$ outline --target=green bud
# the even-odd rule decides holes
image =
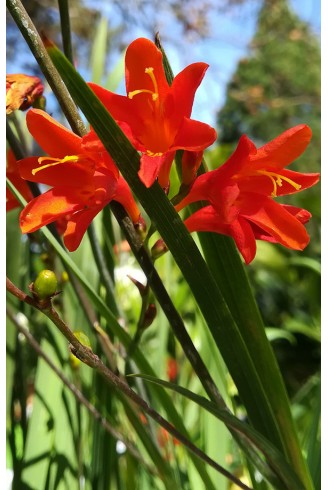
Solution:
[[[33,284],[33,291],[36,296],[40,299],[46,299],[54,295],[56,291],[57,287],[57,278],[54,272],[50,270],[45,269],[40,272],[37,277]]]
[[[74,335],[81,344],[87,347],[91,348],[91,344],[89,339],[87,335],[82,331],[77,331],[73,332]]]
[[[84,332],[80,331],[77,331],[73,332],[74,336],[78,339],[81,344],[87,347],[91,348],[91,344],[89,339],[87,335]],[[81,363],[81,361],[71,352],[70,351],[69,360],[72,369],[78,369]]]

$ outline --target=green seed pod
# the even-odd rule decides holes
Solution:
[[[91,344],[89,339],[87,335],[84,332],[80,331],[77,331],[73,332],[75,337],[78,339],[81,344],[87,347],[91,348]],[[78,369],[81,363],[81,361],[71,352],[70,351],[69,360],[72,369]]]
[[[87,347],[91,348],[91,344],[89,339],[87,335],[82,331],[77,331],[73,332],[74,335],[81,344]]]
[[[57,287],[57,278],[54,272],[50,270],[45,269],[40,272],[34,282],[33,287],[33,291],[36,296],[40,299],[46,299],[54,295],[56,291]]]

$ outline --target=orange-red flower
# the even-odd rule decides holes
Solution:
[[[125,60],[125,72],[127,96],[117,95],[93,83],[89,85],[117,122],[122,124],[122,128],[138,150],[142,152],[139,177],[147,187],[151,186],[157,177],[162,187],[167,187],[169,179],[169,174],[176,150],[181,149],[198,152],[203,150],[214,142],[216,138],[216,133],[214,129],[205,123],[190,119],[195,92],[201,82],[208,67],[206,63],[195,63],[188,66],[175,77],[171,86],[167,82],[164,71],[161,51],[149,39],[139,38],[130,44],[127,50]]]
[[[21,178],[19,171],[18,164],[14,155],[11,149],[7,153],[7,160],[6,175],[9,180],[22,195],[26,201],[30,201],[33,197],[33,195],[26,181]],[[22,207],[20,203],[8,188],[6,188],[6,210],[7,212],[18,207]]]
[[[126,182],[120,175],[114,164],[106,152],[95,152],[83,138],[78,136],[57,122],[44,111],[31,109],[27,114],[27,125],[30,132],[40,146],[49,156],[27,158],[20,161],[20,175],[27,180],[42,183],[53,188],[29,202],[20,215],[20,225],[23,233],[30,233],[43,226],[62,218],[67,219],[67,226],[64,235],[64,243],[71,252],[77,248],[87,228],[93,219],[110,201],[115,200],[123,205],[134,223],[138,222],[140,213]]]
[[[36,99],[42,96],[44,88],[39,78],[34,76],[30,76],[23,74],[8,74],[6,77],[6,113],[9,114],[17,109],[24,110],[28,108],[34,103]]]
[[[312,216],[308,211],[288,205],[280,204],[272,199],[274,197],[298,192],[312,186],[318,182],[320,174],[314,173],[306,174],[284,169],[294,160],[303,153],[310,141],[312,133],[307,125],[299,125],[286,131],[270,142],[258,149],[246,135],[242,136],[235,151],[225,164],[217,169],[200,176],[194,182],[189,193],[175,208],[180,210],[189,203],[202,200],[210,204],[191,215],[185,222],[190,231],[212,231],[232,236],[246,263],[250,263],[256,254],[256,239],[279,243],[294,250],[303,250],[310,240],[304,225]]]

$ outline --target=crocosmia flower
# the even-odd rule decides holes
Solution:
[[[151,186],[157,177],[161,187],[167,187],[169,179],[169,174],[176,150],[181,149],[198,152],[204,150],[216,140],[216,133],[214,129],[205,123],[190,119],[195,92],[201,82],[208,67],[206,63],[195,63],[188,66],[175,77],[171,86],[167,82],[164,71],[161,51],[149,39],[139,38],[130,44],[127,50],[125,60],[125,75],[127,96],[117,95],[93,83],[89,84],[92,89],[125,132],[138,151],[142,152],[139,177],[147,187]]]
[[[186,219],[185,224],[190,231],[211,231],[232,236],[246,263],[250,263],[256,254],[256,239],[279,243],[286,247],[297,250],[303,250],[310,240],[304,225],[312,215],[306,210],[288,205],[280,204],[272,198],[298,192],[310,187],[319,181],[319,173],[299,173],[285,168],[303,153],[310,141],[312,133],[307,125],[299,125],[284,132],[272,141],[257,149],[253,142],[246,135],[242,136],[234,153],[221,167],[196,178],[188,195],[175,208],[180,211],[186,205],[196,201],[205,201],[209,203]]]
[[[42,96],[44,88],[43,85],[38,77],[21,74],[8,74],[6,77],[6,113],[9,114],[17,109],[24,110],[28,109],[36,100]]]
[[[22,195],[26,201],[29,201],[34,197],[26,181],[21,178],[19,171],[18,164],[12,150],[8,150],[7,155],[7,160],[6,175],[9,180],[16,188]],[[10,188],[6,188],[6,210],[7,212],[18,207],[22,207],[20,203],[9,189]]]
[[[110,201],[115,200],[123,205],[134,223],[138,222],[140,213],[126,182],[120,175],[113,162],[106,152],[96,152],[81,138],[57,122],[44,111],[31,109],[27,114],[27,125],[30,132],[42,149],[46,152],[48,156],[26,158],[20,161],[20,174],[26,180],[40,183],[52,187],[48,191],[30,201],[20,215],[20,225],[23,233],[30,233],[49,223],[59,220],[67,222],[64,234],[64,243],[71,252],[77,248],[87,228],[93,219]]]

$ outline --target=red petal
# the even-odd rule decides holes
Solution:
[[[194,63],[188,66],[179,73],[174,79],[170,91],[173,96],[174,106],[174,111],[172,114],[172,118],[185,116],[189,118],[192,111],[192,106],[194,101],[195,93],[201,82],[209,65],[205,63],[200,62],[198,63]]]
[[[84,206],[80,193],[73,193],[71,188],[64,187],[60,188],[52,189],[30,201],[20,214],[20,225],[22,233],[30,233],[52,222],[65,215],[72,213]]]
[[[232,222],[230,226],[230,233],[233,238],[235,242],[237,247],[244,259],[246,264],[248,264],[254,259],[256,252],[256,242],[254,234],[252,228],[251,224],[241,217]]]
[[[280,204],[269,198],[262,196],[251,194],[243,196],[244,200],[240,205],[241,213],[243,216],[256,224],[268,234],[274,237],[278,242],[287,247],[297,250],[303,250],[307,245],[309,241],[309,237],[303,224],[294,216]]]
[[[102,207],[92,208],[94,209],[83,210],[74,214],[68,221],[66,229],[64,233],[64,243],[68,250],[72,252],[76,250],[80,244],[83,237],[88,227],[96,215],[101,211]]]
[[[190,185],[195,179],[197,175],[197,171],[202,161],[203,155],[203,151],[191,151],[185,150],[183,153],[182,160],[181,165],[182,163],[182,183],[186,185]]]
[[[113,196],[113,200],[117,201],[122,204],[125,209],[134,223],[138,222],[140,216],[140,212],[138,207],[134,199],[130,189],[126,181],[121,177],[117,180],[117,185],[115,193]]]
[[[150,156],[146,154],[142,154],[140,161],[140,169],[138,173],[140,179],[146,187],[150,187],[154,182],[158,176],[163,166],[166,166],[166,171],[172,163],[174,156],[174,152],[168,152],[164,154],[159,156]],[[162,180],[166,180],[167,172],[165,172],[166,175],[162,175]],[[165,181],[164,186],[168,183]]]
[[[222,218],[218,214],[212,206],[206,206],[195,212],[184,221],[186,226],[190,232],[197,231],[201,231],[214,232],[224,234],[229,234],[229,225],[223,222]]]
[[[238,177],[238,182],[241,192],[250,192],[270,196],[275,189],[277,196],[292,194],[301,191],[314,185],[319,181],[320,174],[316,173],[308,174],[292,171],[285,169],[276,169],[272,167],[267,167],[265,171],[273,174],[272,177],[274,179],[281,177],[281,186],[277,185],[275,187],[272,180],[269,176],[257,174],[253,175],[247,175]],[[288,181],[289,180],[301,186],[299,190]]]
[[[98,85],[93,83],[88,83],[89,86],[97,96],[111,115],[120,125],[125,132],[125,127],[120,123],[122,122],[128,125],[131,129],[126,134],[130,140],[131,130],[134,137],[142,137],[144,130],[144,126],[143,111],[139,112],[135,103],[138,99],[138,97],[131,99],[125,96],[118,95],[109,91]]]
[[[145,38],[138,38],[129,45],[127,49],[125,60],[126,70],[125,68],[126,86],[127,94],[135,90],[145,89],[154,91],[154,86],[150,77],[145,72],[146,68],[152,67],[154,71],[153,71],[158,87],[158,92],[161,98],[165,97],[169,87],[164,71],[161,52],[152,41]]]
[[[219,215],[212,206],[207,206],[192,214],[191,216],[186,219],[184,223],[190,232],[197,231],[213,232],[230,236],[234,239],[236,244],[246,263],[250,263],[254,258],[256,250],[256,241],[250,224],[242,218],[234,221],[228,225],[224,223]]]
[[[256,154],[256,147],[252,141],[245,135],[242,135],[233,154],[229,158],[222,166],[217,169],[213,171],[213,180],[217,180],[220,182],[230,179],[234,176],[240,172],[242,172],[245,167],[246,171],[249,167],[249,162],[250,156]]]
[[[284,132],[273,140],[257,150],[257,154],[253,157],[250,158],[255,168],[271,166],[275,168],[283,168],[291,163],[303,153],[311,140],[312,132],[310,128],[306,125],[298,125]]]
[[[181,125],[175,138],[174,142],[170,148],[171,151],[179,149],[183,149],[191,151],[199,151],[203,150],[212,144],[213,144],[217,137],[217,133],[212,127],[204,123],[184,117]]]
[[[305,224],[310,220],[312,216],[310,212],[304,209],[297,207],[289,205],[286,205],[282,204],[283,208],[298,219],[301,223]]]
[[[30,132],[42,149],[49,155],[56,158],[62,158],[71,155],[78,155],[80,152],[81,138],[56,121],[44,111],[37,109],[32,109],[28,111],[26,118],[27,125]]]
[[[33,175],[32,171],[49,163],[45,160],[41,165],[38,161],[38,157],[30,157],[19,161],[19,169],[21,177],[26,180],[40,183],[51,186],[58,186],[67,185],[71,187],[79,187],[92,186],[92,177],[94,173],[95,163],[88,158],[82,159],[77,162],[72,162],[58,163],[58,165],[50,166],[39,171]]]

